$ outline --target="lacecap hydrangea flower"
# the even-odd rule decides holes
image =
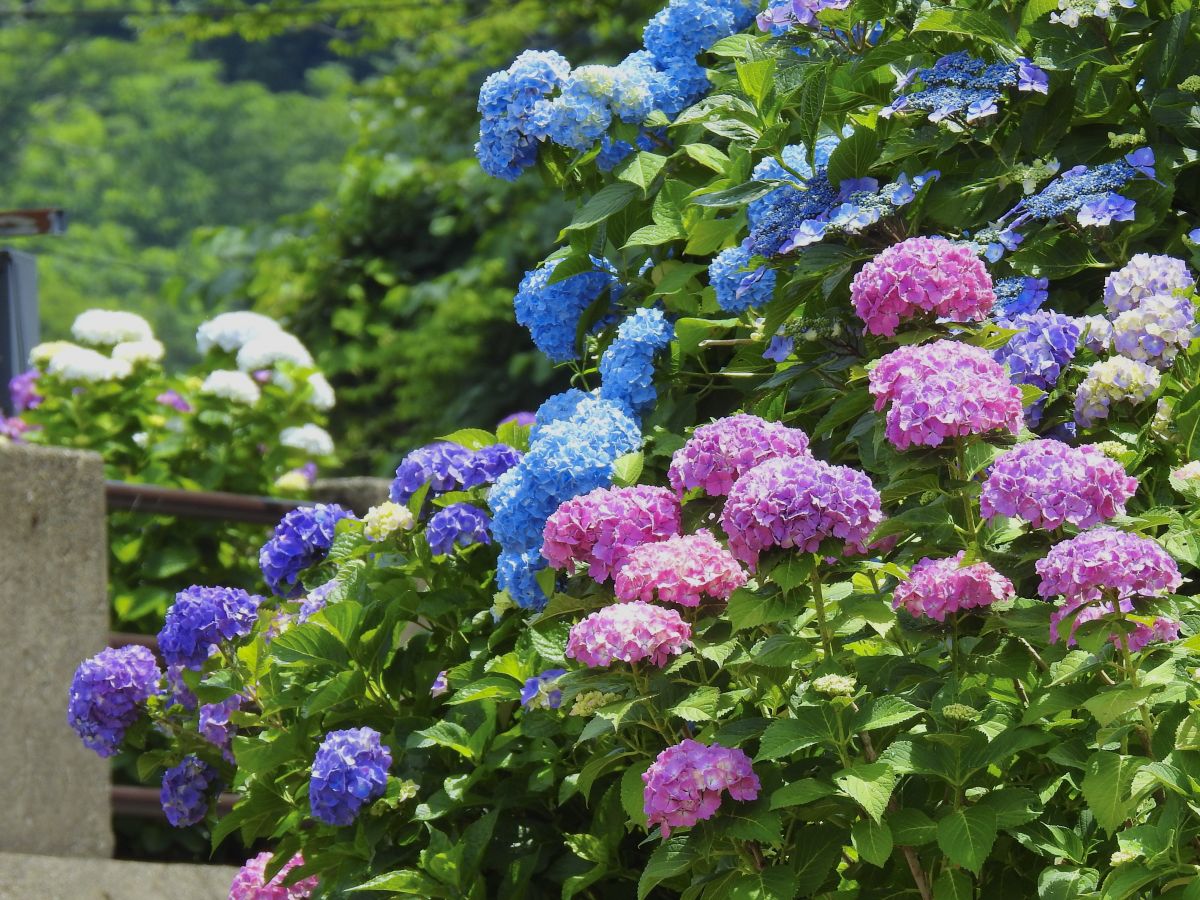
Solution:
[[[328,825],[343,826],[352,824],[363,807],[384,794],[386,789],[388,769],[392,762],[391,752],[380,741],[381,735],[370,727],[328,732],[315,755],[312,767],[309,794],[311,812],[314,818]]]
[[[1115,352],[1125,357],[1143,362],[1160,369],[1168,369],[1178,353],[1188,347],[1196,333],[1195,319],[1196,311],[1192,299],[1186,296],[1153,295],[1144,299],[1135,307],[1120,313],[1113,322],[1112,346]]]
[[[1073,447],[1054,439],[1038,439],[1021,444],[999,457],[992,466],[983,485],[980,500],[980,514],[987,519],[1004,516],[1026,520],[1034,529],[1055,530],[1068,523],[1080,529],[1086,529],[1123,513],[1127,502],[1137,490],[1138,480],[1127,475],[1121,465],[1093,446]]]
[[[517,322],[527,328],[536,347],[554,362],[565,362],[576,358],[576,334],[582,314],[607,291],[617,292],[619,285],[612,267],[604,260],[593,258],[594,269],[551,283],[551,276],[561,260],[550,260],[540,267],[527,272],[520,283],[514,302],[514,312]]]
[[[260,550],[259,561],[264,578],[271,591],[280,597],[295,597],[302,589],[299,579],[304,570],[324,560],[333,542],[337,522],[353,514],[336,504],[318,504],[310,507],[301,507],[290,511],[280,520],[271,537]]]
[[[221,702],[201,705],[198,711],[198,732],[205,740],[222,751],[223,756],[230,762],[235,762],[230,749],[231,741],[238,728],[230,722],[232,714],[240,710],[244,701],[240,695],[234,695]]]
[[[724,311],[738,314],[751,308],[763,306],[772,299],[776,281],[776,271],[761,265],[750,270],[749,266],[752,256],[748,247],[744,244],[722,250],[712,261],[708,270],[709,283],[713,287],[718,305]]]
[[[1133,256],[1125,266],[1107,276],[1105,280],[1103,302],[1109,313],[1115,315],[1135,308],[1148,298],[1158,295],[1170,296],[1178,292],[1190,292],[1196,282],[1184,261],[1170,256],[1141,253]]]
[[[431,697],[436,698],[449,692],[448,671],[443,669],[435,678],[431,686],[430,691]]]
[[[1076,166],[1063,172],[1038,193],[1024,198],[1001,219],[1008,229],[1013,230],[1030,221],[1046,221],[1061,218],[1073,212],[1079,224],[1085,226],[1106,226],[1115,221],[1131,221],[1134,216],[1134,201],[1115,192],[1138,176],[1154,178],[1155,155],[1150,148],[1140,148],[1119,159],[1092,167]]]
[[[1131,9],[1136,8],[1138,0],[1114,0],[1096,0],[1058,0],[1058,10],[1050,14],[1049,21],[1053,24],[1061,24],[1073,29],[1080,26],[1081,18],[1094,17],[1109,20],[1115,20],[1118,8]]]
[[[255,623],[262,598],[237,588],[192,586],[176,594],[175,600],[166,615],[163,627],[158,634],[159,650],[167,664],[199,670],[219,644],[248,635]]]
[[[830,465],[807,455],[766,461],[741,476],[730,491],[721,515],[721,521],[734,556],[754,570],[762,550],[776,547],[816,553],[824,541],[835,539],[844,542],[845,553],[865,553],[870,534],[883,520],[880,496],[864,473],[847,467]]]
[[[71,334],[75,340],[95,346],[111,347],[124,342],[150,341],[154,339],[153,331],[149,323],[142,317],[131,312],[96,309],[91,309],[79,314],[71,325]]]
[[[691,646],[691,628],[675,610],[653,606],[641,600],[609,606],[589,615],[570,629],[565,655],[593,668],[605,668],[617,660],[630,663],[646,660],[653,666],[662,667],[673,657]]]
[[[562,689],[557,686],[558,679],[567,673],[565,669],[556,668],[547,670],[526,680],[521,691],[521,703],[524,708],[532,708],[558,709],[562,702]]]
[[[907,578],[896,587],[893,593],[893,608],[902,608],[915,617],[925,617],[940,622],[961,611],[986,607],[1015,596],[1015,589],[1010,581],[984,561],[963,565],[965,551],[960,551],[956,556],[940,559],[924,558],[913,566]]]
[[[1022,314],[1033,313],[1040,309],[1048,298],[1049,279],[1023,276],[1013,276],[993,280],[993,291],[996,299],[992,314],[999,319],[1011,318]]]
[[[248,406],[256,405],[261,396],[261,389],[251,376],[243,372],[235,370],[215,370],[208,373],[201,385],[199,390],[202,395],[211,396]]]
[[[614,577],[615,596],[622,601],[638,600],[668,602],[683,606],[698,606],[705,597],[723,601],[747,582],[747,575],[734,557],[715,538],[710,531],[703,529],[694,534],[672,537],[662,541],[644,544],[630,550]]]
[[[888,440],[901,451],[913,445],[935,447],[952,438],[1001,430],[1017,435],[1022,424],[1022,395],[1001,366],[984,350],[951,340],[941,340],[924,345],[902,347],[884,356],[869,374],[869,390],[876,399],[876,411],[888,405],[885,430]]]
[[[988,63],[961,51],[941,57],[933,66],[911,73],[897,85],[901,91],[918,78],[923,84],[918,91],[901,95],[879,112],[881,117],[888,118],[896,114],[911,111],[927,112],[930,122],[940,122],[953,116],[960,116],[963,121],[970,123],[998,113],[1004,90],[1016,87],[1018,91],[1047,94],[1048,90],[1048,75],[1025,57],[1011,62]]]
[[[264,851],[248,860],[236,874],[230,888],[228,900],[307,900],[319,884],[319,878],[314,875],[285,886],[284,882],[290,872],[304,864],[303,856],[298,852],[270,879],[266,880],[266,869],[274,857],[270,851]]]
[[[187,755],[179,764],[166,770],[162,780],[160,800],[163,811],[170,824],[178,828],[194,825],[203,820],[208,810],[210,790],[217,778],[217,772],[213,767],[193,755]]]
[[[543,534],[542,554],[553,568],[574,571],[576,564],[587,564],[589,576],[598,582],[604,582],[622,567],[631,550],[643,544],[659,541],[678,534],[681,526],[679,502],[670,490],[659,487],[639,485],[613,489],[601,488],[563,502],[546,521]]]
[[[267,316],[247,311],[236,311],[221,314],[201,324],[197,330],[196,339],[197,347],[201,355],[207,354],[211,349],[218,348],[228,353],[235,353],[243,346],[256,338],[272,333],[282,332],[282,328],[276,321]]]
[[[519,463],[523,454],[514,448],[505,444],[500,443],[483,447],[473,452],[466,462],[460,469],[463,489],[469,489],[493,483],[504,473]]]
[[[364,535],[368,540],[376,542],[384,540],[399,531],[412,529],[415,523],[412,514],[407,507],[394,502],[389,501],[370,508],[364,518]]]
[[[995,301],[991,279],[985,266],[969,246],[938,238],[913,237],[887,248],[864,266],[854,278],[851,285],[851,299],[857,314],[864,322],[868,334],[892,336],[901,322],[923,317],[933,317],[958,322],[981,320],[989,314]]]
[[[150,649],[137,645],[129,645],[118,648],[108,648],[81,663],[74,674],[68,696],[67,721],[86,746],[103,758],[117,754],[126,731],[137,719],[146,700],[158,693],[162,674]]]
[[[701,488],[710,496],[725,496],[740,476],[761,463],[771,459],[808,455],[809,438],[802,430],[788,427],[778,422],[768,422],[752,414],[739,413],[696,428],[684,446],[673,454],[668,474],[669,483],[679,497],[690,489]]]
[[[1160,385],[1161,377],[1159,371],[1145,363],[1120,356],[1115,356],[1096,363],[1089,368],[1077,390],[1075,401],[1075,420],[1081,427],[1090,427],[1098,421],[1108,418],[1114,403],[1140,403],[1150,398]]]
[[[761,790],[760,781],[753,771],[750,758],[740,749],[724,747],[716,743],[710,746],[686,738],[682,743],[664,749],[642,776],[644,784],[644,809],[649,827],[660,826],[663,838],[668,837],[672,829],[691,826],[714,815],[720,806],[723,791],[736,801],[754,801]]]
[[[1110,526],[1101,526],[1055,545],[1044,558],[1035,564],[1036,573],[1040,576],[1039,595],[1045,598],[1062,597],[1067,607],[1074,608],[1100,599],[1127,602],[1137,598],[1148,598],[1176,590],[1183,582],[1176,563],[1157,542]]]
[[[654,385],[654,356],[667,347],[674,334],[674,329],[660,309],[639,308],[622,322],[613,341],[600,357],[599,370],[602,380],[599,397],[619,404],[638,417],[655,404],[657,394]]]
[[[404,505],[424,484],[429,483],[429,497],[461,488],[467,467],[474,454],[460,445],[448,442],[436,442],[416,449],[405,456],[398,467],[389,494],[391,501]]]
[[[489,516],[481,508],[469,503],[456,503],[439,510],[430,517],[426,527],[425,535],[431,550],[436,555],[451,553],[455,546],[465,548],[477,544],[491,544],[491,538],[488,530],[491,523]]]
[[[1079,345],[1081,326],[1075,318],[1050,311],[1038,311],[1018,315],[998,321],[999,326],[1008,329],[1021,329],[1005,346],[994,352],[995,361],[1007,366],[1012,381],[1017,384],[1029,384],[1046,391],[1052,389],[1065,369],[1074,357]]]

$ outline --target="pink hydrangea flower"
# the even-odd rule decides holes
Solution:
[[[876,401],[877,411],[890,403],[886,418],[886,437],[901,451],[913,445],[935,447],[952,438],[998,430],[1018,434],[1023,420],[1021,389],[1012,383],[1004,369],[983,350],[949,340],[942,340],[916,347],[903,347],[885,356],[870,374],[869,388]]]
[[[680,497],[689,489],[700,487],[710,496],[727,496],[735,481],[748,470],[769,459],[808,455],[809,438],[802,430],[788,427],[778,422],[768,422],[751,414],[736,414],[696,428],[688,442],[673,455],[668,475],[672,487]]]
[[[602,583],[623,564],[628,553],[637,546],[666,539],[679,533],[681,527],[679,501],[667,488],[640,485],[626,488],[600,488],[562,503],[544,525],[542,553],[553,568],[574,571],[576,564],[587,563],[590,577]]]
[[[794,548],[806,552],[816,552],[825,539],[835,538],[844,541],[846,553],[865,552],[869,536],[883,519],[880,496],[864,473],[804,456],[770,460],[750,470],[735,483],[724,506],[721,519],[734,556],[754,569],[761,551],[771,547]]]
[[[906,581],[902,582],[894,591],[893,608],[898,609],[902,607],[914,617],[924,616],[942,623],[949,614],[963,610],[989,606],[993,603],[1015,597],[1015,590],[1011,582],[985,561],[963,566],[964,550],[955,556],[936,560],[925,558],[913,566]]]
[[[1039,593],[1043,598],[1062,597],[1070,604],[1079,605],[1102,599],[1130,600],[1136,597],[1151,597],[1175,590],[1183,583],[1176,563],[1157,542],[1108,526],[1102,526],[1055,545],[1044,558],[1034,565],[1040,578]]]
[[[851,282],[851,299],[857,314],[864,322],[868,334],[892,336],[901,322],[923,316],[961,322],[984,319],[995,303],[992,281],[983,263],[969,246],[938,238],[914,237],[887,248],[864,266]]]
[[[590,615],[571,628],[565,655],[594,668],[608,667],[615,660],[633,663],[644,659],[659,667],[691,645],[691,629],[676,610],[657,607],[641,601],[611,605]]]
[[[268,882],[264,882],[266,868],[274,855],[269,852],[262,852],[246,862],[236,875],[230,887],[229,900],[305,900],[318,886],[318,877],[312,876],[301,880],[290,886],[284,886],[283,882],[288,872],[304,863],[302,856],[298,853]]]
[[[1153,642],[1171,642],[1179,639],[1181,626],[1179,622],[1166,617],[1157,617],[1150,626],[1139,622],[1132,633],[1128,635],[1127,639],[1130,652],[1138,652]]]
[[[1041,439],[1025,443],[1007,452],[994,463],[982,488],[980,510],[983,517],[989,519],[1001,516],[1024,519],[1034,528],[1053,530],[1068,522],[1083,530],[1124,513],[1126,503],[1138,489],[1138,479],[1128,476],[1120,464],[1093,446],[1073,447],[1053,439]]]
[[[750,758],[741,750],[717,745],[708,746],[691,739],[686,739],[679,744],[665,748],[642,776],[644,784],[644,809],[650,827],[660,825],[663,838],[667,838],[673,828],[687,827],[712,817],[720,807],[722,791],[727,791],[734,800],[754,801],[762,788],[759,779],[753,771]]]
[[[693,534],[670,538],[662,542],[643,545],[631,551],[624,565],[614,577],[615,594],[620,601],[657,600],[691,607],[698,606],[703,596],[724,600],[747,582],[747,575],[737,561],[707,529]]]

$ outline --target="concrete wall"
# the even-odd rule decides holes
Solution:
[[[313,499],[321,503],[337,503],[351,510],[361,518],[371,506],[377,505],[387,500],[390,484],[388,479],[372,477],[352,477],[348,478],[324,479],[316,481],[313,487]]]
[[[79,859],[0,853],[0,900],[169,900],[225,900],[236,870],[230,867],[143,863],[111,860]]]
[[[4,778],[4,804],[0,812],[0,852],[105,857],[112,853],[109,762],[86,750],[66,723],[66,701],[71,678],[79,662],[103,649],[108,626],[106,521],[102,463],[98,454],[7,444],[0,447],[0,633],[0,765]],[[0,896],[20,896],[3,893],[8,868],[0,863]]]

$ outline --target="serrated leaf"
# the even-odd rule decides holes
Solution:
[[[805,778],[774,790],[770,798],[770,808],[774,810],[794,806],[803,805],[836,793],[833,787],[814,778]]]
[[[689,158],[719,174],[726,174],[730,165],[730,158],[723,152],[710,144],[702,143],[687,144],[681,149]]]
[[[933,885],[933,900],[974,900],[974,891],[970,877],[962,871],[950,869],[943,872]]]
[[[433,898],[445,898],[450,896],[447,888],[415,869],[403,869],[377,876],[361,884],[345,889],[348,893],[362,891],[380,891],[394,894]]]
[[[694,863],[698,855],[696,850],[690,843],[688,834],[674,834],[658,846],[649,859],[639,879],[637,897],[642,900],[658,885],[663,881],[688,870]]]
[[[633,486],[641,476],[644,464],[644,454],[640,450],[620,456],[613,465],[614,479],[617,486]]]
[[[637,186],[626,182],[614,182],[604,187],[589,199],[575,214],[570,225],[564,230],[568,232],[586,229],[603,221],[626,207],[642,190]]]
[[[996,816],[989,808],[976,806],[954,810],[938,822],[937,844],[950,860],[978,875],[994,844],[997,835]]]
[[[720,896],[725,900],[792,900],[796,895],[796,886],[794,877],[790,869],[784,866],[769,866],[757,872],[739,874],[723,885]]]
[[[935,7],[925,12],[913,26],[912,33],[925,32],[929,31],[962,35],[968,38],[979,39],[1001,46],[1012,46],[1013,39],[1008,30],[1000,20],[989,13],[977,10],[957,8],[941,8]]]
[[[781,758],[823,742],[835,742],[833,726],[822,709],[811,707],[802,707],[794,712],[793,718],[777,720],[770,725],[760,739],[760,748],[756,760],[761,761]],[[828,715],[836,715],[831,711]]]
[[[887,823],[866,819],[855,822],[851,830],[851,834],[853,845],[861,858],[872,865],[882,868],[889,861],[893,848],[893,835]]]
[[[650,189],[667,162],[667,157],[646,151],[640,151],[616,169],[616,175],[619,180],[636,186],[642,191],[643,196],[647,195]]]
[[[885,695],[866,702],[852,720],[851,730],[858,732],[894,726],[908,721],[923,712],[920,708],[897,696]]]
[[[1100,750],[1093,754],[1088,760],[1081,788],[1084,797],[1098,824],[1110,834],[1116,831],[1128,816],[1131,807],[1130,790],[1134,776],[1146,761],[1140,757],[1124,756],[1114,751]]]
[[[687,236],[680,225],[656,223],[639,228],[631,234],[624,244],[622,249],[640,246],[658,246]]]
[[[856,801],[876,822],[880,821],[896,783],[897,775],[885,761],[854,766],[834,775],[833,780],[844,793]]]
[[[365,689],[365,677],[360,669],[342,671],[335,675],[305,701],[301,708],[301,714],[305,717],[311,717],[348,699],[359,699]]]

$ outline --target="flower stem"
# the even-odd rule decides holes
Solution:
[[[824,650],[825,659],[831,659],[833,655],[833,648],[825,614],[823,594],[819,571],[821,559],[820,554],[813,554],[813,566],[810,577],[812,587],[814,603],[818,621],[818,625]]]

